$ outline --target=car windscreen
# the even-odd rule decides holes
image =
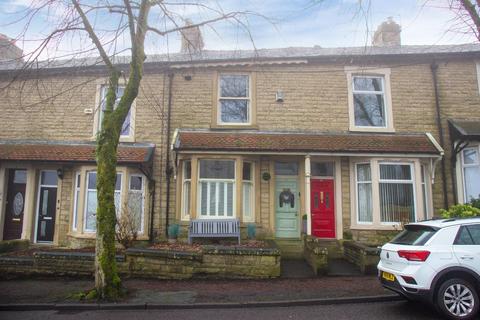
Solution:
[[[404,230],[393,239],[389,243],[396,244],[405,245],[420,246],[425,244],[435,233],[437,229],[428,226],[416,225],[406,225]]]

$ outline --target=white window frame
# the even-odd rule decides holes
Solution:
[[[231,219],[236,218],[236,197],[237,193],[236,189],[237,167],[237,161],[233,159],[198,159],[198,170],[197,197],[197,218],[204,219]],[[207,215],[201,215],[201,206],[202,192],[201,183],[203,182],[220,182],[233,183],[232,190],[232,216],[225,215],[223,216],[218,216],[218,204],[216,205],[217,209],[216,215],[212,216],[208,214],[209,213],[208,209],[210,204],[210,194],[208,191],[210,188],[210,184],[207,189]],[[223,179],[201,178],[200,175],[200,165],[201,161],[230,161],[234,163],[234,175],[233,179]],[[226,202],[224,199],[224,208],[226,208]],[[224,197],[227,195],[225,193]]]
[[[372,165],[371,163],[367,161],[368,162],[358,162],[354,164],[354,172],[355,178],[354,176],[355,184],[355,215],[357,224],[369,225],[373,224],[373,214],[374,216],[373,207],[373,184]],[[369,184],[371,185],[372,203],[372,220],[371,222],[367,221],[360,221],[359,218],[359,211],[358,190],[359,192],[358,185],[361,184]],[[358,165],[369,165],[370,167],[370,180],[368,181],[358,181]]]
[[[466,180],[465,169],[467,168],[476,167],[480,167],[480,145],[475,145],[464,148],[461,153],[461,175],[462,179],[463,197],[463,202],[466,203],[470,202],[470,200],[467,196]],[[464,152],[467,150],[475,150],[477,154],[477,162],[472,164],[466,164],[465,161]]]
[[[376,168],[378,171],[378,187],[381,183],[396,184],[410,184],[412,185],[414,213],[414,222],[418,221],[417,203],[417,199],[415,185],[415,171],[412,163],[406,162],[393,162],[379,161],[378,164],[378,168]],[[411,180],[404,180],[380,179],[380,165],[405,165],[409,166],[411,175]],[[398,225],[402,221],[388,222],[381,222],[381,224],[386,225]],[[381,219],[381,212],[379,212],[380,218]],[[380,195],[378,199],[380,202]]]
[[[142,174],[129,174],[128,179],[128,193],[140,193],[141,195],[141,202],[142,207],[140,223],[140,227],[138,231],[138,235],[143,235],[144,231],[144,225],[145,205],[145,189],[146,177]],[[131,181],[132,177],[140,177],[142,180],[141,186],[141,190],[132,190],[131,187]],[[127,206],[129,200],[127,194],[127,197],[125,201],[127,202]]]
[[[83,232],[86,233],[96,233],[96,228],[94,229],[87,229],[87,220],[88,200],[88,192],[93,191],[97,192],[97,189],[90,189],[88,188],[89,182],[89,177],[90,173],[94,173],[97,174],[97,170],[88,170],[90,171],[86,171],[85,178],[85,187],[84,198],[83,227]],[[97,208],[98,206],[98,199],[97,201]],[[95,220],[96,218],[96,212],[95,214]],[[97,178],[98,180],[98,175]]]
[[[73,205],[72,224],[72,230],[77,232],[78,228],[78,205],[80,200],[81,194],[81,172],[77,170],[74,174],[74,201]]]
[[[252,106],[252,76],[248,73],[219,73],[217,83],[218,81],[217,90],[217,124],[224,126],[252,126],[252,116],[253,118],[252,111],[253,107]],[[221,106],[221,99],[230,100],[247,100],[247,122],[242,123],[238,122],[223,122],[221,118],[222,113]],[[248,97],[225,97],[221,96],[221,80],[222,76],[246,76],[248,79]]]
[[[183,163],[182,173],[181,200],[181,220],[186,221],[190,220],[190,216],[191,212],[186,212],[188,211],[186,210],[191,211],[192,183],[192,161],[190,160],[185,160]],[[186,163],[189,162],[190,164],[190,178],[185,178],[186,176]],[[185,186],[188,182],[190,185],[190,190],[188,198],[186,195],[185,189],[186,190]],[[187,205],[188,202],[188,207]]]
[[[381,222],[380,193],[380,183],[386,181],[394,183],[396,180],[386,180],[380,179],[380,164],[409,165],[411,172],[411,180],[399,180],[400,184],[408,181],[413,184],[413,191],[415,216],[415,220],[418,221],[426,218],[422,202],[425,201],[422,192],[421,169],[422,164],[418,158],[359,158],[357,159],[352,159],[350,163],[350,187],[351,219],[351,229],[364,230],[398,230],[402,222]],[[369,163],[371,167],[372,195],[372,222],[359,222],[358,207],[357,171],[356,164],[366,164]],[[429,186],[427,189],[427,208],[431,209],[431,189]],[[428,179],[429,175],[425,177]]]
[[[475,63],[476,67],[476,72],[477,80],[478,92],[477,92],[480,96],[480,61],[476,61]]]
[[[393,112],[391,95],[390,76],[391,72],[389,68],[377,68],[355,67],[345,67],[345,71],[347,78],[348,97],[349,117],[349,130],[352,131],[375,132],[394,132],[393,117]],[[385,120],[385,126],[381,127],[369,126],[357,126],[355,123],[355,105],[353,97],[355,93],[366,94],[376,94],[383,93]],[[354,90],[353,80],[356,77],[382,78],[383,91],[364,91]]]
[[[104,87],[108,86],[108,83],[104,79],[100,79],[97,83],[97,85],[94,114],[93,129],[93,135],[92,139],[96,139],[98,131],[100,130],[101,124],[102,102],[103,98],[102,92]],[[131,106],[130,111],[130,126],[129,135],[120,135],[120,141],[125,142],[135,142],[135,129],[136,107],[136,101],[135,99]],[[124,83],[120,82],[119,87],[125,88],[126,86]]]
[[[246,163],[250,164],[250,180],[243,180],[243,169],[242,172],[242,211],[243,217],[242,215],[243,222],[255,222],[255,163],[251,161],[243,161],[243,165]],[[250,202],[251,212],[251,216],[249,217],[245,215],[245,208],[243,208],[243,204],[245,203],[245,199],[244,184],[248,184],[251,185]]]

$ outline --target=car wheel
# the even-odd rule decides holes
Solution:
[[[440,312],[448,318],[451,319],[472,319],[479,310],[479,298],[474,286],[463,279],[455,278],[443,282],[438,291],[436,299],[436,305]]]

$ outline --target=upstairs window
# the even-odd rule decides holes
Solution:
[[[101,129],[104,116],[104,113],[106,109],[106,95],[108,90],[108,86],[102,85],[100,89],[100,102],[99,106],[97,124],[97,131],[98,133]],[[123,138],[128,138],[133,136],[133,128],[132,123],[133,125],[131,114],[134,106],[133,104],[128,113],[122,126],[120,137]],[[124,93],[125,88],[124,86],[120,86],[117,88],[116,99],[114,106],[115,110],[120,100]]]
[[[393,123],[392,107],[390,89],[390,69],[368,69],[356,67],[346,67],[346,71],[348,86],[348,96],[350,127],[350,131],[371,131],[394,132]]]
[[[354,111],[354,118],[355,126],[360,127],[386,127],[387,122],[385,102],[384,81],[384,77],[362,76],[353,76],[353,89]]]
[[[235,125],[246,125],[251,124],[251,100],[250,79],[249,75],[240,75],[224,74],[219,76],[219,84],[218,95],[219,99],[218,104],[218,124]]]

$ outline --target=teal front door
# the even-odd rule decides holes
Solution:
[[[299,238],[300,234],[299,229],[299,217],[298,210],[300,203],[297,178],[296,176],[288,177],[276,176],[275,191],[276,238]]]

